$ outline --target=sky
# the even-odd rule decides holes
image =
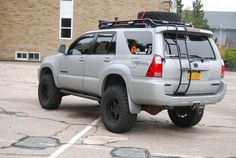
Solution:
[[[236,13],[236,0],[202,0],[203,5],[204,7],[204,11],[235,11]],[[183,4],[184,4],[184,8],[188,8],[191,9],[192,7],[192,1],[194,0],[182,0]]]

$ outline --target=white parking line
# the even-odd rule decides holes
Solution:
[[[63,145],[57,150],[48,157],[49,158],[55,158],[61,154],[68,148],[72,145],[80,138],[85,134],[94,126],[99,122],[101,118],[100,117],[98,118],[91,123],[85,128],[80,132],[73,137],[69,142]]]
[[[155,157],[171,158],[177,158],[175,157],[182,158],[206,158],[204,157],[198,156],[194,156],[180,155],[167,154],[161,153],[151,153],[152,156]]]

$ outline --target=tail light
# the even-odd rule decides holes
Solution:
[[[146,75],[148,77],[162,77],[162,60],[163,60],[161,56],[157,55],[154,55],[153,60],[152,58],[152,63],[150,65]]]
[[[225,68],[224,61],[222,59],[221,68],[221,78],[224,78]]]

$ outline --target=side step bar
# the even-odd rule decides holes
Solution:
[[[60,92],[65,94],[72,95],[84,98],[98,101],[101,101],[101,98],[99,97],[87,94],[83,94],[78,92],[74,92],[67,90],[62,89],[61,91],[60,89]]]

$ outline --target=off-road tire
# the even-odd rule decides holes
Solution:
[[[137,118],[137,114],[131,114],[129,110],[128,98],[127,95],[126,88],[123,86],[110,86],[105,92],[102,98],[101,103],[101,115],[103,123],[107,130],[108,130],[115,133],[121,133],[129,131],[133,126]]]
[[[143,19],[147,18],[155,20],[168,21],[177,22],[181,22],[181,18],[175,13],[163,12],[150,11],[146,11],[148,12],[139,12],[138,15],[138,19],[144,18]]]
[[[62,94],[59,91],[55,85],[52,75],[48,74],[41,76],[40,81],[38,87],[38,96],[41,107],[45,109],[56,109],[60,106],[62,98]]]
[[[174,107],[174,109],[169,109],[168,112],[170,118],[173,123],[177,126],[181,127],[185,127],[185,128],[194,126],[200,122],[202,118],[204,112],[204,108],[198,108],[192,109],[192,107],[188,106],[190,107]]]

